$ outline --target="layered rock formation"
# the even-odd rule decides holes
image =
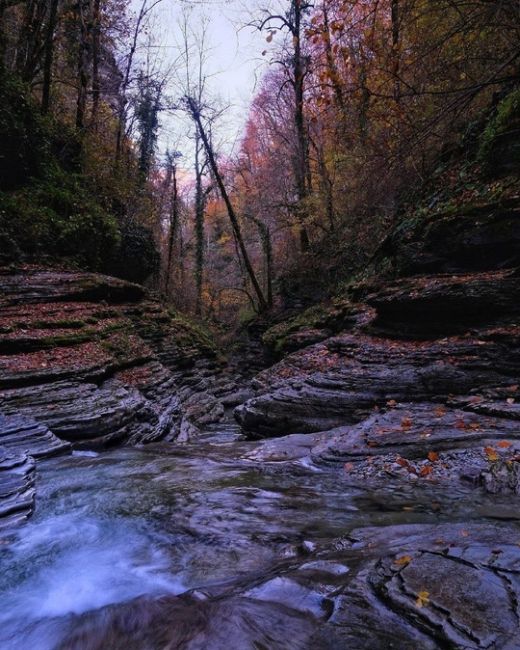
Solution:
[[[418,223],[414,230],[388,239],[385,266],[408,272],[439,271],[431,275],[376,276],[353,287],[343,303],[340,319],[332,320],[325,306],[312,321],[309,333],[305,318],[293,319],[291,327],[274,328],[265,337],[273,348],[273,339],[283,334],[283,344],[300,342],[300,348],[254,378],[255,397],[235,409],[236,418],[251,437],[324,432],[312,453],[315,462],[345,462],[353,478],[386,478],[397,474],[415,481],[419,476],[429,480],[471,476],[494,491],[517,491],[520,442],[520,276],[517,265],[520,253],[518,234],[518,202],[505,206],[486,207],[461,215],[453,233],[445,224],[457,221],[454,216],[439,218],[437,223]],[[319,331],[321,342],[306,345]],[[326,337],[332,321],[335,335]],[[338,314],[337,304],[331,306],[330,314]],[[435,462],[428,461],[427,454],[433,454]],[[440,256],[432,260],[433,250]]]
[[[100,448],[117,443],[142,443],[165,439],[188,438],[200,425],[220,420],[224,408],[214,392],[226,392],[227,375],[223,364],[203,334],[155,301],[138,285],[95,274],[26,269],[0,271],[0,435],[2,482],[1,512],[11,511],[13,502],[19,502],[21,512],[31,500],[33,478],[33,458],[69,451],[72,445],[76,448]]]

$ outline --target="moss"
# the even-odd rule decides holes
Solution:
[[[519,130],[520,126],[520,88],[517,88],[506,96],[500,103],[493,118],[489,121],[481,137],[478,153],[478,158],[484,165],[488,166],[492,165],[496,162],[497,144],[502,137]],[[520,154],[517,146],[515,150],[516,162],[520,162]]]
[[[16,323],[20,327],[31,327],[35,329],[81,329],[86,326],[86,320],[68,319],[61,319],[59,320],[51,321],[39,320],[29,323]]]
[[[170,322],[171,326],[176,330],[176,339],[180,345],[192,346],[205,352],[218,356],[219,352],[218,348],[211,332],[208,328],[201,323],[196,323],[180,313],[173,310],[169,310]]]
[[[38,340],[38,347],[45,348],[51,348],[77,345],[91,341],[93,338],[92,333],[82,332],[74,335],[66,334],[45,337]]]
[[[329,303],[316,305],[309,308],[292,318],[277,324],[269,329],[263,334],[262,341],[272,352],[278,355],[282,354],[288,347],[291,336],[308,329],[326,329],[334,332],[339,330],[344,322],[347,315],[351,313],[352,309],[352,303],[344,298],[335,298]]]

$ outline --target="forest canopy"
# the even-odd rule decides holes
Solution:
[[[222,147],[219,126],[224,109],[208,88],[210,47],[204,23],[190,24],[189,6],[178,28],[178,51],[167,65],[153,57],[149,33],[160,0],[133,3],[117,0],[1,0],[0,15],[0,263],[58,263],[103,271],[149,284],[177,306],[210,320],[231,321],[274,307],[279,301],[305,301],[307,293],[329,296],[370,261],[390,231],[423,210],[448,206],[458,192],[487,192],[486,178],[508,175],[496,154],[519,119],[520,11],[517,0],[315,0],[285,0],[248,6],[248,20],[240,27],[260,33],[265,43],[263,71],[237,148]],[[190,124],[188,137],[173,149],[161,146],[162,117],[180,115]],[[457,178],[445,183],[445,194],[431,197],[431,183],[457,164]]]

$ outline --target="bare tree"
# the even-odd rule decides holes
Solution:
[[[289,57],[283,57],[279,61],[289,73],[289,82],[293,89],[294,95],[294,109],[293,116],[296,139],[294,149],[293,162],[297,200],[294,209],[297,219],[300,224],[300,243],[302,251],[308,251],[310,244],[309,237],[305,223],[306,217],[306,207],[305,203],[312,190],[310,182],[311,177],[309,163],[309,142],[304,111],[305,79],[308,71],[308,62],[303,52],[302,45],[304,16],[312,5],[304,0],[289,0],[289,5],[286,11],[280,14],[270,13],[260,21],[255,24],[260,31],[269,30],[268,40],[272,40],[275,31],[285,31],[289,36]]]
[[[252,265],[243,238],[238,217],[235,211],[226,188],[216,160],[215,154],[204,125],[200,107],[198,103],[191,97],[186,97],[185,102],[191,116],[197,126],[211,169],[214,178],[226,208],[236,242],[248,277],[251,282],[253,289],[258,301],[258,308],[260,312],[267,311],[268,305]]]

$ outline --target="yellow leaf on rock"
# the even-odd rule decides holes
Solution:
[[[398,566],[404,566],[408,565],[412,560],[412,557],[408,555],[404,555],[394,561],[394,564]]]
[[[423,590],[418,593],[418,596],[416,601],[416,605],[419,609],[429,604],[429,592],[425,590]]]

